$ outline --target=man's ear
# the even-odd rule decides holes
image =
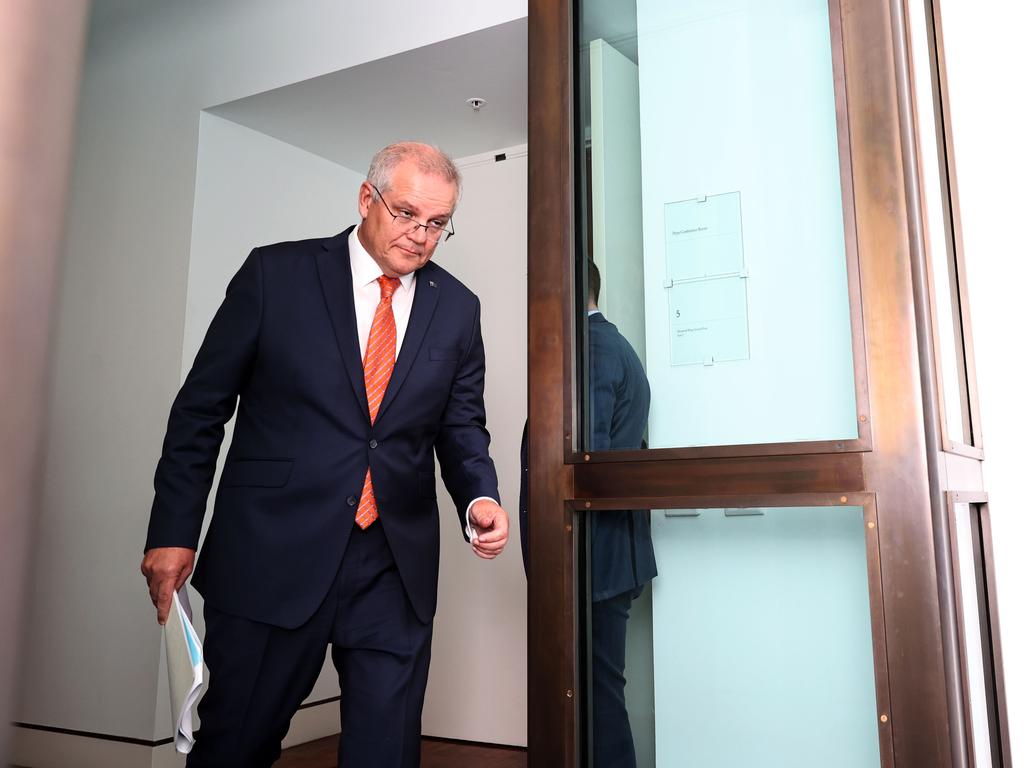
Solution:
[[[360,186],[358,196],[358,206],[361,219],[366,219],[368,215],[369,207],[373,199],[374,191],[368,181],[364,181]]]

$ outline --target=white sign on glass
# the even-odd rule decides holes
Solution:
[[[667,266],[667,278],[676,281],[738,273],[744,268],[740,203],[740,192],[704,196],[665,205],[665,227]]]
[[[743,252],[740,196],[738,192],[704,196],[665,205],[666,273],[665,285],[668,295],[672,365],[704,364],[749,359],[746,272]]]
[[[677,283],[669,289],[669,300],[671,331],[671,361],[673,365],[700,364],[749,359],[749,348],[745,278],[740,276],[723,277]]]

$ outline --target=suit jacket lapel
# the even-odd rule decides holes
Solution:
[[[378,421],[395,397],[410,370],[424,339],[426,331],[432,318],[438,302],[440,292],[439,281],[435,280],[436,268],[429,262],[417,272],[415,295],[408,324],[399,354],[377,416]]]
[[[321,252],[317,254],[317,267],[321,286],[339,350],[363,416],[369,421],[368,408],[355,314],[352,279],[348,247],[348,239],[352,227],[326,241]]]

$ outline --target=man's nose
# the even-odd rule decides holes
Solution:
[[[413,241],[419,244],[425,244],[427,239],[426,229],[421,225],[415,227],[409,236]]]

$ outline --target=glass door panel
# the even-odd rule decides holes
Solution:
[[[591,766],[630,766],[634,749],[637,766],[675,768],[876,768],[890,749],[880,738],[878,675],[885,698],[884,658],[878,670],[873,648],[873,612],[880,611],[880,580],[873,513],[861,505],[820,507],[703,508],[626,512],[598,511],[587,514],[590,540],[590,652]],[[657,577],[647,556],[650,543],[657,563]],[[624,665],[616,667],[616,651],[623,654]]]
[[[952,444],[973,445],[968,395],[963,323],[961,313],[949,171],[949,161],[943,123],[943,106],[938,73],[934,17],[930,0],[910,0],[906,5],[908,21],[908,38],[913,77],[913,88],[925,242],[929,270],[933,331],[936,342],[936,365],[941,388],[944,434]]]
[[[994,648],[993,635],[993,607],[989,593],[987,568],[991,570],[991,552],[986,551],[983,529],[983,515],[987,514],[986,505],[955,501],[951,507],[951,535],[954,560],[956,597],[959,631],[961,669],[973,768],[991,768],[1003,765],[996,688],[998,658]]]
[[[853,440],[859,436],[850,293],[848,255],[829,1],[795,0],[767,4],[753,0],[636,0],[635,4],[581,0],[578,7],[576,85],[577,243],[578,275],[594,274],[583,265],[592,260],[600,281],[584,277],[579,308],[584,339],[597,331],[616,338],[620,356],[639,361],[651,389],[646,438],[651,449]],[[583,371],[599,378],[619,364],[591,343],[582,345]],[[606,416],[588,399],[594,387],[583,385],[584,425]],[[639,445],[604,445],[584,428],[584,450],[628,450]]]

